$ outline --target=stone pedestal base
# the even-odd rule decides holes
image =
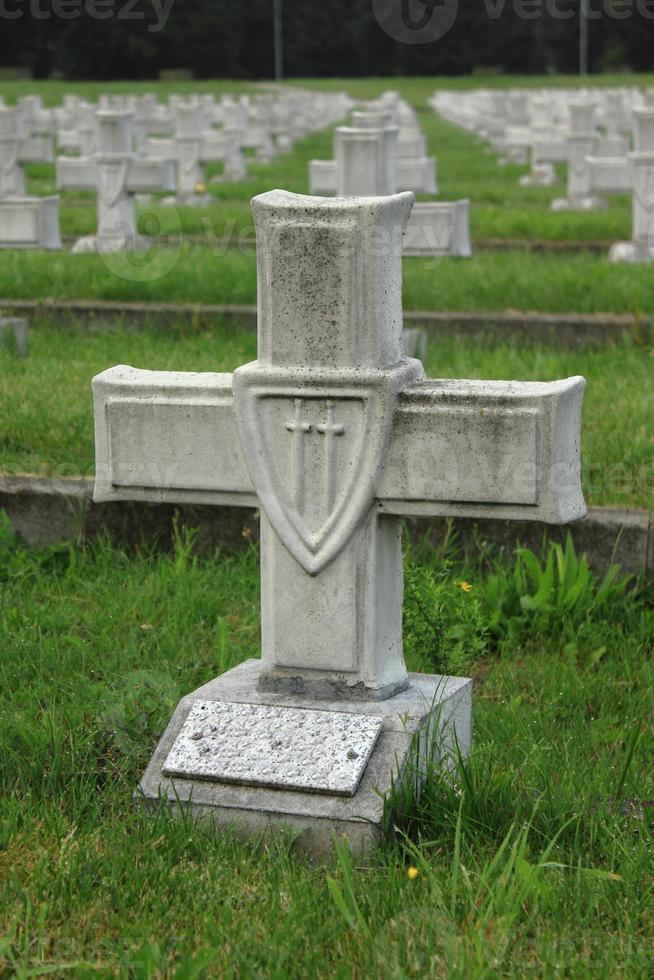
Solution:
[[[59,227],[59,200],[58,196],[40,197],[16,196],[0,198],[0,249],[29,248],[55,250],[61,249]]]
[[[73,254],[95,253],[100,254],[111,254],[124,252],[147,251],[151,246],[151,241],[143,236],[137,236],[130,238],[119,236],[106,237],[98,235],[82,237],[76,242],[71,250]]]
[[[540,165],[534,165],[530,173],[520,178],[519,184],[523,187],[545,187],[552,186],[556,181],[556,176],[554,168],[551,164],[544,164]]]
[[[194,194],[178,194],[174,196],[169,196],[162,199],[161,204],[167,207],[174,207],[178,206],[189,207],[206,207],[216,202],[216,198],[207,194]]]
[[[609,252],[609,261],[613,263],[644,264],[654,261],[654,248],[642,243],[632,242],[614,243]]]
[[[232,166],[225,164],[223,172],[210,178],[209,184],[219,184],[235,182],[239,182],[246,179],[248,175],[245,160],[240,164],[236,164]]]
[[[260,691],[258,684],[262,663],[252,659],[207,684],[181,700],[141,781],[135,801],[149,809],[166,802],[177,815],[184,809],[219,829],[229,829],[246,838],[285,828],[298,833],[297,848],[315,854],[329,854],[334,835],[346,839],[357,853],[365,853],[382,841],[392,828],[392,811],[384,800],[401,779],[418,781],[430,758],[451,765],[459,752],[465,758],[471,746],[472,683],[469,679],[413,674],[406,690],[382,702],[307,701],[298,696]],[[316,751],[308,754],[297,734],[315,741],[318,731],[325,731],[324,739],[318,738]],[[327,714],[341,714],[337,724],[331,724]],[[203,728],[197,717],[215,721]],[[223,781],[206,775],[212,769]],[[251,739],[252,725],[256,725],[257,738]]]
[[[505,156],[498,159],[498,165],[504,167],[511,165],[518,165],[523,166],[528,163],[528,147],[508,147],[505,152]]]
[[[605,199],[595,196],[588,196],[573,199],[565,198],[554,199],[551,203],[550,210],[556,212],[579,211],[602,210],[607,208],[608,204]]]

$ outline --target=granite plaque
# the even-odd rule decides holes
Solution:
[[[352,713],[251,704],[199,700],[195,702],[163,766],[165,775],[280,789],[348,796],[354,796],[381,729],[383,720],[377,716],[365,716]]]

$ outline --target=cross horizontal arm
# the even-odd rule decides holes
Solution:
[[[588,157],[586,161],[589,170],[591,189],[597,193],[615,194],[630,193],[632,188],[631,172],[628,159],[617,157]]]
[[[176,188],[176,171],[174,159],[149,159],[133,159],[130,164],[126,185],[126,189],[134,193],[146,193],[152,191],[165,191],[174,192]]]
[[[584,388],[583,379],[574,378],[557,383],[534,383],[461,381],[426,381],[413,385],[399,397],[386,466],[377,492],[378,506],[385,514],[495,517],[563,523],[583,517],[585,510],[580,484],[579,424]],[[94,378],[97,460],[95,500],[135,500],[256,506],[258,502],[241,447],[232,394],[231,374],[153,372],[118,366]]]
[[[97,186],[97,178],[91,157],[58,157],[55,163],[56,177],[56,185],[58,189],[95,190]]]
[[[53,142],[51,137],[31,137],[21,141],[18,158],[21,163],[45,162],[50,163],[54,162],[54,157]]]
[[[417,383],[400,395],[388,458],[378,493],[381,511],[398,515],[489,517],[564,523],[584,517],[586,510],[581,490],[579,432],[585,382],[581,377],[548,383],[429,380]]]
[[[95,499],[99,501],[132,500],[158,502],[256,506],[257,501],[242,452],[234,412],[230,374],[206,373],[201,374],[143,371],[120,365],[104,372],[93,380],[95,413],[96,465]]]

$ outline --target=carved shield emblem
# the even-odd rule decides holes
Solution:
[[[127,179],[129,160],[110,163],[96,163],[96,182],[100,199],[106,208],[112,208],[124,192]]]
[[[582,140],[570,140],[568,147],[568,164],[575,176],[580,177],[584,175],[588,170],[587,157],[592,154],[593,148],[592,141]]]
[[[0,174],[6,175],[10,173],[15,167],[17,163],[18,157],[19,144],[17,140],[2,140],[0,143]]]
[[[309,574],[315,575],[338,554],[367,515],[373,502],[378,480],[386,458],[392,417],[391,400],[376,386],[329,391],[311,387],[291,388],[251,384],[247,376],[234,374],[234,394],[242,441],[249,469],[263,509],[283,544]]]
[[[199,139],[184,139],[179,141],[179,166],[183,174],[187,174],[191,173],[198,163],[200,155],[201,143]]]
[[[635,165],[632,169],[632,175],[634,192],[639,202],[648,212],[654,210],[654,165],[641,166]]]

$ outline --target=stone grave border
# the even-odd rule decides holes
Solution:
[[[118,503],[98,505],[92,502],[93,478],[49,478],[0,474],[0,508],[7,512],[15,530],[29,547],[39,547],[63,541],[85,540],[103,532],[123,543],[134,543],[142,534],[169,545],[174,517],[198,530],[200,548],[210,549],[218,545],[239,547],[258,536],[257,512],[246,508],[200,507]],[[534,313],[405,311],[405,326],[421,328],[433,336],[443,333],[465,336],[489,335],[514,336],[534,342],[555,340],[573,348],[583,343],[600,346],[620,340],[625,334],[645,343],[654,341],[654,319],[612,314],[546,314]],[[121,321],[137,327],[150,323],[164,329],[182,320],[201,326],[221,319],[247,330],[256,330],[256,307],[247,305],[167,303],[126,303],[95,301],[0,300],[2,313],[48,317],[64,326],[74,318],[96,329],[110,328]],[[654,578],[654,516],[650,511],[613,508],[591,508],[586,519],[567,528],[549,528],[550,539],[562,539],[569,530],[578,549],[586,551],[593,566],[601,571],[615,559],[626,572]],[[464,546],[472,545],[478,535],[510,551],[520,543],[538,547],[543,539],[543,526],[523,522],[485,521],[482,531],[475,520],[458,519],[453,524]],[[436,544],[443,536],[447,521],[440,519],[413,519],[406,524],[417,538],[426,536]]]
[[[573,349],[582,345],[600,346],[618,342],[626,336],[643,344],[654,343],[654,316],[604,313],[595,314],[482,311],[465,312],[404,310],[405,327],[420,327],[433,337],[441,333],[459,336],[495,335],[500,338],[514,337],[533,342],[553,342]],[[73,318],[95,328],[110,327],[120,320],[135,326],[150,324],[164,328],[184,320],[194,325],[209,325],[218,318],[247,330],[256,330],[256,307],[252,305],[220,304],[114,302],[97,300],[24,300],[4,299],[0,297],[0,312],[5,316],[46,317],[65,326]]]
[[[130,502],[94,503],[92,499],[94,479],[90,477],[42,477],[0,474],[0,509],[7,513],[13,529],[27,547],[38,548],[65,542],[83,543],[103,534],[121,546],[130,547],[145,539],[165,549],[171,546],[174,522],[197,530],[198,551],[210,552],[219,546],[231,549],[247,547],[258,538],[258,511],[247,507],[152,504]],[[654,579],[654,511],[591,507],[586,518],[572,525],[545,528],[539,523],[499,520],[453,519],[452,526],[464,548],[476,553],[480,540],[509,554],[520,544],[539,549],[544,539],[563,541],[569,531],[578,552],[585,551],[592,567],[602,574],[612,562],[619,563],[624,573]],[[407,529],[415,540],[425,539],[436,547],[442,541],[450,524],[445,518],[406,518]]]
[[[579,240],[501,238],[485,238],[471,239],[472,252],[521,251],[538,254],[558,254],[563,255],[587,252],[604,257],[614,243],[614,239]],[[156,244],[177,246],[184,244],[196,246],[207,244],[207,237],[196,233],[156,236]],[[61,241],[67,246],[72,246],[78,239],[79,235],[61,234]],[[254,248],[255,238],[239,238],[239,247],[247,246]],[[92,205],[94,201],[84,202],[83,206]],[[72,206],[70,202],[66,201],[66,206]],[[78,201],[74,206],[82,206]],[[213,205],[205,205],[209,208]]]

